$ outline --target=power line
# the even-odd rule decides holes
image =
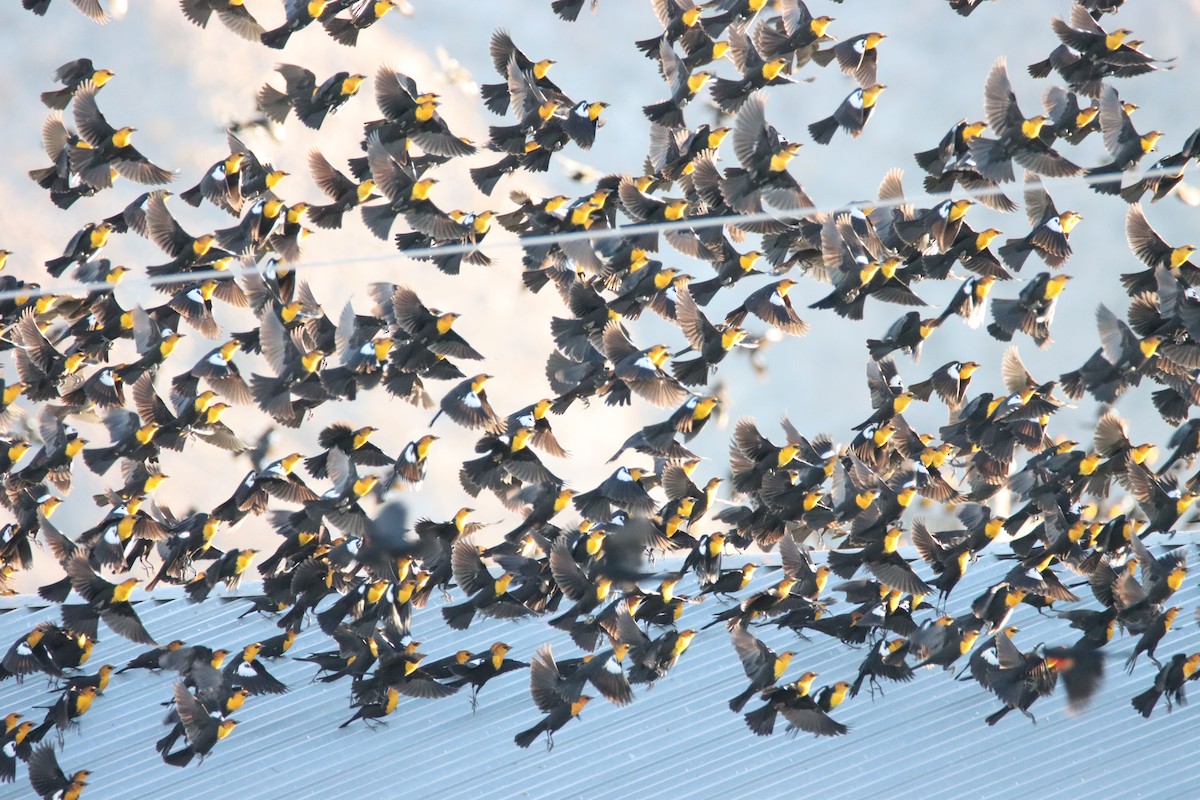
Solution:
[[[719,216],[709,215],[655,223],[643,223],[608,228],[523,236],[487,243],[489,249],[523,248],[588,240],[592,241],[680,230],[691,230],[759,222],[780,222],[786,224],[815,216],[832,216],[857,210],[895,208],[927,202],[936,204],[952,196],[951,192],[937,194],[925,192],[917,195],[871,201],[854,201],[826,207],[798,209],[794,213],[758,212]],[[400,258],[419,259],[472,253],[479,249],[480,243],[462,243],[402,250],[384,255],[337,258],[283,265],[274,259],[266,258],[253,265],[158,275],[142,275],[123,280],[118,284],[106,281],[79,282],[33,288],[0,291],[0,300],[114,291],[119,286],[163,286],[225,279],[254,274],[263,275],[272,270],[298,272],[331,267],[394,261]],[[1073,181],[1086,185],[1110,182],[1122,175],[1080,175],[1057,179],[1059,183]],[[966,190],[969,197],[1004,195],[1005,187],[999,186]],[[1179,175],[1182,170],[1161,168],[1145,171],[1139,179]]]

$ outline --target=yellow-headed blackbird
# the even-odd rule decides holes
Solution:
[[[454,543],[452,558],[454,577],[460,588],[468,597],[467,601],[455,606],[443,606],[442,614],[448,625],[456,630],[466,630],[477,611],[487,616],[503,619],[512,619],[532,615],[531,611],[508,595],[508,587],[514,576],[510,573],[502,573],[498,579],[492,577],[470,537],[462,537]]]
[[[878,45],[888,36],[878,32],[871,32],[853,37],[826,48],[813,52],[813,61],[822,66],[827,66],[835,57],[842,72],[854,78],[862,88],[876,83],[876,77],[878,54]]]
[[[683,176],[690,175],[695,168],[695,161],[700,155],[714,153],[731,130],[727,127],[715,127],[704,123],[692,131],[685,128],[674,129],[653,122],[650,126],[650,143],[647,159],[650,168],[655,176],[665,182],[671,182]]]
[[[485,374],[481,374],[464,380],[445,394],[439,405],[439,409],[430,422],[431,426],[443,412],[452,420],[468,429],[483,428],[494,431],[500,430],[503,422],[496,414],[488,401],[484,385],[492,376]]]
[[[98,614],[115,633],[132,641],[144,644],[154,644],[153,639],[145,629],[129,601],[130,592],[141,581],[130,579],[118,584],[113,584],[96,574],[85,557],[77,556],[66,565],[72,586],[88,603],[93,612]]]
[[[1042,128],[1049,122],[1049,117],[1043,114],[1027,119],[1021,112],[1007,74],[1006,60],[1002,55],[994,64],[985,83],[984,92],[984,106],[989,126],[996,138],[979,136],[970,141],[969,147],[979,173],[987,179],[1002,182],[1014,180],[1012,164],[1014,160],[1030,171],[1054,177],[1072,176],[1081,173],[1081,168],[1054,151],[1041,137]]]
[[[612,517],[614,506],[630,513],[639,515],[651,513],[655,506],[655,502],[649,495],[646,488],[648,480],[654,476],[647,470],[622,466],[592,490],[576,494],[571,501],[582,515],[594,521],[605,522]]]
[[[617,642],[610,648],[581,657],[555,662],[549,643],[542,645],[535,654],[534,663],[540,662],[539,669],[557,673],[555,688],[558,694],[565,700],[573,702],[579,698],[586,684],[590,683],[608,702],[618,706],[628,705],[633,700],[633,692],[624,672],[623,663],[630,649],[629,644]]]
[[[328,477],[326,466],[329,450],[337,449],[348,455],[355,465],[371,467],[389,466],[393,463],[391,458],[369,440],[378,429],[367,425],[354,431],[346,423],[335,423],[322,430],[318,438],[318,444],[327,451],[304,460],[306,468],[313,477],[318,478]]]
[[[1155,358],[1163,337],[1155,335],[1140,338],[1104,304],[1097,306],[1096,318],[1102,345],[1079,369],[1063,374],[1060,379],[1065,393],[1075,400],[1087,392],[1103,403],[1111,403],[1129,388],[1139,384],[1142,376]]]
[[[317,374],[327,353],[313,347],[305,336],[289,331],[275,314],[267,312],[260,319],[260,340],[264,356],[276,374],[272,377],[255,374],[251,375],[250,386],[255,402],[278,422],[289,427],[298,427],[309,409],[328,399],[328,393],[321,385]]]
[[[173,640],[165,645],[159,646],[143,652],[129,661],[125,666],[117,670],[118,674],[135,669],[146,669],[156,671],[167,667],[164,663],[164,658],[167,654],[180,651],[184,646],[184,642],[180,640]]]
[[[328,115],[336,114],[338,110],[356,94],[367,76],[343,71],[334,74],[318,86],[312,72],[296,65],[282,64],[276,68],[285,79],[286,90],[281,92],[266,84],[260,91],[257,99],[259,109],[275,122],[282,124],[290,110],[294,109],[297,116],[304,125],[312,129],[319,129]]]
[[[502,83],[481,85],[480,90],[486,107],[495,114],[502,115],[508,110],[510,103],[509,82],[512,78],[510,74],[510,67],[514,62],[520,73],[528,72],[532,74],[537,86],[551,96],[563,94],[561,90],[547,75],[551,67],[557,62],[553,59],[544,59],[534,62],[518,48],[508,32],[502,29],[494,32],[489,43],[489,51],[495,70],[506,80]]]
[[[1136,165],[1146,154],[1152,151],[1163,132],[1155,130],[1141,135],[1134,128],[1131,120],[1121,103],[1115,88],[1108,85],[1101,94],[1099,120],[1105,146],[1113,160],[1106,164],[1087,170],[1086,175],[1093,178],[1114,173],[1118,176],[1111,180],[1096,180],[1091,183],[1091,189],[1103,194],[1119,194],[1122,188],[1120,174]]]
[[[570,628],[578,616],[592,613],[608,596],[612,583],[611,578],[599,576],[594,579],[588,576],[571,555],[570,546],[564,537],[556,540],[549,553],[551,572],[557,584],[567,598],[574,601],[574,605],[564,613],[550,620],[549,625],[566,630]]]
[[[426,153],[443,159],[474,154],[477,149],[470,142],[453,134],[436,110],[438,102],[436,93],[421,93],[413,79],[382,64],[376,74],[375,83],[376,101],[386,120],[366,123],[367,139],[376,132],[383,146],[387,147],[389,154],[398,159],[405,150],[404,140],[409,139]]]
[[[448,667],[449,673],[458,679],[450,685],[471,685],[472,691],[471,701],[472,709],[476,709],[478,692],[492,679],[503,674],[530,666],[529,664],[506,657],[512,648],[507,644],[502,642],[496,642],[489,649],[476,653],[467,653],[467,658],[463,660],[453,660]]]
[[[910,682],[915,675],[905,661],[908,643],[906,639],[900,638],[889,641],[885,638],[879,641],[859,667],[859,671],[849,690],[850,697],[856,697],[865,679],[870,681],[870,689],[872,696],[877,689],[882,693],[882,688],[878,682],[878,678],[901,682]]]
[[[235,588],[239,583],[241,577],[248,568],[258,551],[253,549],[233,549],[224,553],[214,565],[203,573],[199,574],[185,586],[185,593],[190,603],[202,602],[216,585],[223,582],[227,588]]]
[[[718,275],[711,279],[688,283],[688,290],[697,304],[705,307],[720,290],[732,286],[746,276],[761,274],[754,266],[763,255],[762,251],[752,250],[743,254],[736,251],[728,241],[722,238],[719,243],[707,249],[702,255],[712,254],[710,260]]]
[[[87,713],[99,692],[98,686],[93,685],[80,688],[69,684],[52,706],[48,707],[48,711],[43,723],[29,733],[28,738],[30,744],[40,742],[51,728],[57,728],[60,733],[71,727],[78,727],[77,719]]]
[[[922,319],[919,312],[911,311],[895,321],[888,329],[881,339],[867,339],[867,345],[871,358],[878,360],[886,357],[896,350],[900,350],[913,356],[915,362],[919,362],[921,347],[924,341],[941,324],[938,318]]]
[[[64,669],[78,667],[89,659],[95,639],[84,634],[77,634],[48,622],[38,623],[33,630],[18,639],[9,647],[0,663],[0,679],[23,676],[40,670],[54,677],[62,677]]]
[[[1010,239],[998,250],[998,254],[1011,269],[1019,271],[1030,253],[1036,251],[1050,267],[1060,268],[1072,254],[1068,239],[1073,228],[1083,218],[1075,211],[1058,212],[1052,200],[1042,187],[1041,182],[1029,172],[1025,174],[1026,183],[1025,198],[1027,216],[1033,228],[1029,234],[1019,239]]]
[[[321,228],[336,229],[341,227],[343,214],[358,206],[378,197],[374,192],[375,185],[372,179],[356,182],[339,171],[317,150],[309,152],[309,166],[314,179],[318,186],[333,202],[329,204],[310,206],[307,212],[312,223]]]
[[[986,317],[987,299],[995,279],[990,276],[972,276],[965,279],[937,319],[939,325],[954,315],[961,316],[968,326],[974,328],[979,327]]]
[[[52,76],[55,81],[64,84],[64,88],[58,90],[43,92],[40,96],[43,103],[50,108],[58,110],[65,109],[78,89],[90,80],[99,91],[115,74],[112,70],[96,68],[90,58],[82,58],[65,63],[58,68]]]
[[[678,660],[690,645],[697,631],[691,629],[677,631],[672,629],[652,640],[640,629],[627,610],[618,609],[610,635],[614,634],[614,646],[628,646],[628,654],[631,664],[628,674],[629,684],[642,683],[652,684],[663,677],[677,664]]]
[[[97,257],[108,241],[113,230],[113,225],[107,222],[89,223],[74,234],[64,250],[63,256],[50,260],[45,263],[48,272],[55,277],[60,277],[67,268],[74,264],[80,265]]]
[[[811,207],[813,203],[798,182],[787,171],[787,166],[797,153],[802,143],[787,141],[765,118],[765,94],[760,92],[751,96],[741,108],[735,120],[732,136],[734,150],[741,167],[726,169],[719,187],[723,199],[734,211],[745,213],[763,211],[763,200],[778,208],[787,209]]]
[[[186,745],[173,753],[163,752],[163,761],[173,766],[184,767],[197,755],[203,760],[219,740],[225,738],[238,724],[235,719],[215,716],[186,688],[183,682],[177,681],[174,686],[175,709],[183,726]]]
[[[1188,681],[1194,679],[1200,667],[1200,653],[1191,654],[1177,653],[1159,671],[1151,688],[1132,698],[1131,704],[1144,718],[1149,718],[1159,699],[1166,696],[1168,712],[1173,708],[1173,701],[1181,706],[1187,704],[1183,685]]]
[[[937,147],[914,154],[915,160],[928,174],[924,181],[925,190],[932,194],[949,193],[956,181],[969,190],[982,190],[978,201],[997,211],[1008,212],[1016,209],[1016,204],[996,188],[998,184],[980,174],[970,150],[970,143],[979,137],[988,126],[986,121],[969,122],[965,119],[959,121],[943,138]]]
[[[1051,342],[1050,329],[1059,295],[1072,276],[1064,274],[1052,275],[1043,271],[1022,288],[1017,299],[995,298],[992,303],[993,322],[986,328],[992,336],[1001,341],[1011,341],[1013,334],[1018,330],[1030,336],[1040,348],[1047,348]]]
[[[374,24],[390,11],[402,8],[399,0],[369,0],[353,5],[350,16],[341,17],[325,14],[321,15],[321,21],[327,33],[338,43],[352,47],[356,46],[359,33]],[[347,6],[343,3],[335,3],[339,10]]]
[[[1148,222],[1140,205],[1135,202],[1126,214],[1125,226],[1126,238],[1131,250],[1149,269],[1139,272],[1123,274],[1120,280],[1131,297],[1143,292],[1153,292],[1160,289],[1155,274],[1156,268],[1163,267],[1171,275],[1190,285],[1200,282],[1200,269],[1189,260],[1197,248],[1189,244],[1173,247],[1166,242]]]
[[[796,578],[788,576],[771,587],[747,597],[737,605],[718,613],[704,628],[712,626],[720,622],[725,622],[728,629],[738,626],[745,627],[759,617],[773,616],[783,611],[794,587],[798,582]]]
[[[286,18],[284,24],[275,29],[263,32],[258,39],[269,48],[278,49],[284,49],[291,35],[305,28],[317,19],[323,18],[329,0],[286,0],[285,5]]]
[[[1016,709],[1036,721],[1027,709],[1040,697],[1052,693],[1061,675],[1067,690],[1069,707],[1075,710],[1083,708],[1095,693],[1103,677],[1104,652],[1088,647],[1062,647],[1043,648],[1023,654],[1007,636],[996,636],[997,665],[987,670],[988,687],[1007,705],[985,719],[988,725],[994,725],[1010,711]]]
[[[181,192],[179,197],[189,205],[198,207],[202,199],[236,216],[241,212],[242,197],[241,190],[241,165],[246,159],[244,152],[234,151],[208,168],[197,184],[185,192]]]
[[[934,391],[952,411],[962,405],[973,374],[980,365],[973,361],[951,361],[935,370],[927,380],[911,384],[907,389],[918,399],[926,401]]]
[[[52,162],[50,166],[28,171],[29,177],[50,193],[50,199],[58,208],[69,209],[80,198],[93,196],[99,189],[77,179],[70,167],[70,151],[82,143],[79,136],[67,130],[59,114],[50,114],[44,122],[42,128],[43,149]],[[112,220],[115,230],[122,232],[123,226]],[[121,215],[115,215],[119,220]]]
[[[339,725],[339,729],[347,727],[356,720],[363,719],[368,726],[373,726],[373,720],[379,720],[393,713],[398,706],[399,698],[399,691],[393,686],[388,686],[384,698],[380,701],[361,703],[352,717]]]
[[[839,126],[846,131],[854,138],[860,136],[876,105],[878,97],[887,87],[882,84],[874,84],[865,88],[857,88],[846,97],[832,115],[809,125],[808,129],[814,140],[820,144],[828,144]]]
[[[522,427],[505,434],[487,434],[476,444],[476,452],[484,453],[481,457],[463,462],[459,475],[462,486],[471,496],[478,496],[480,490],[486,488],[501,496],[519,489],[523,484],[561,483],[561,479],[552,474],[529,447],[535,431],[530,427]]]
[[[546,734],[548,751],[553,748],[553,734],[578,715],[592,698],[587,695],[578,695],[572,699],[566,699],[559,690],[560,675],[547,644],[536,653],[531,665],[531,693],[536,705],[546,716],[532,727],[515,735],[514,740],[519,747],[528,748],[542,733]]]
[[[438,180],[430,178],[418,179],[411,169],[400,164],[388,153],[377,134],[371,134],[368,138],[367,149],[371,178],[374,184],[389,202],[362,207],[363,222],[377,238],[386,240],[395,217],[416,207],[429,203],[428,192]]]
[[[653,0],[651,6],[664,31],[662,35],[635,42],[635,46],[648,58],[654,58],[663,45],[670,46],[696,29],[704,9],[696,5],[690,0]]]
[[[180,6],[185,16],[194,24],[205,29],[214,11],[224,26],[242,38],[252,42],[259,42],[264,34],[264,29],[244,6],[244,0],[181,0]]]
[[[1168,442],[1168,446],[1174,449],[1163,464],[1155,473],[1159,476],[1166,474],[1177,463],[1183,460],[1189,469],[1194,462],[1197,454],[1200,454],[1200,419],[1188,421],[1176,429],[1172,434]]]
[[[543,526],[547,526],[554,516],[568,507],[575,494],[574,490],[548,485],[527,486],[509,500],[515,512],[523,517],[522,521],[516,528],[505,535],[505,540],[509,542],[518,542],[528,531],[539,531]]]
[[[657,52],[660,62],[660,70],[671,92],[671,97],[664,101],[644,106],[643,113],[652,123],[668,133],[686,129],[682,110],[701,90],[708,81],[715,77],[715,73],[709,70],[705,70],[692,73],[684,62],[668,43],[662,41]]]
[[[604,354],[613,365],[612,374],[618,386],[609,386],[610,394],[615,389],[623,391],[625,398],[631,390],[657,407],[667,407],[680,404],[689,393],[681,384],[663,370],[663,366],[670,354],[669,348],[661,344],[639,350],[630,340],[620,323],[612,321],[604,328],[603,335]]]
[[[682,433],[686,441],[690,441],[703,429],[719,402],[718,398],[694,396],[689,398],[664,421],[648,425],[631,435],[606,463],[613,463],[628,449],[657,457],[678,460],[695,456],[675,439],[676,435]]]
[[[858,432],[870,426],[889,421],[906,410],[913,400],[918,399],[916,395],[910,391],[905,391],[903,383],[893,363],[888,359],[878,362],[868,361],[866,370],[872,405],[876,410],[868,419],[852,428]]]
[[[747,689],[729,701],[729,706],[732,711],[739,712],[754,694],[765,691],[772,686],[782,677],[795,653],[789,650],[778,654],[769,647],[740,626],[734,626],[730,631],[734,647],[737,652],[750,683]]]
[[[1045,132],[1073,144],[1078,144],[1091,134],[1100,130],[1099,103],[1094,101],[1089,107],[1081,107],[1077,94],[1055,86],[1048,88],[1043,96],[1043,106],[1051,118]],[[1127,113],[1137,106],[1125,104]]]
[[[1155,651],[1158,644],[1170,629],[1181,608],[1177,605],[1163,610],[1145,629],[1125,663],[1126,672],[1132,673],[1138,657],[1144,652],[1151,661],[1161,670],[1163,665],[1155,658]]]
[[[755,43],[764,58],[787,57],[796,69],[808,62],[816,51],[819,43],[834,39],[825,32],[834,19],[827,16],[813,17],[803,0],[784,0],[780,4],[780,18],[757,26],[755,33]]]
[[[71,168],[85,182],[98,188],[112,187],[113,171],[134,182],[153,185],[173,181],[173,174],[153,164],[130,143],[134,128],[126,127],[115,129],[107,121],[96,104],[95,95],[99,87],[89,80],[79,87],[75,93],[73,111],[76,127],[89,147],[79,146],[70,151]]]
[[[1188,162],[1200,156],[1200,129],[1192,133],[1178,152],[1161,158],[1152,165],[1145,176],[1121,190],[1120,196],[1128,202],[1136,202],[1148,191],[1154,193],[1151,202],[1156,202],[1171,193],[1180,185]]]
[[[287,687],[268,672],[258,657],[263,649],[262,643],[253,643],[245,647],[238,658],[230,661],[224,668],[226,679],[230,684],[242,687],[251,695],[286,693]]]
[[[382,490],[386,492],[397,478],[419,489],[425,477],[428,455],[433,444],[439,437],[427,435],[405,445],[405,446],[395,461],[392,473],[381,481]]]
[[[708,383],[709,374],[722,359],[734,348],[742,344],[749,333],[744,329],[725,323],[716,326],[707,319],[686,289],[679,291],[677,305],[677,321],[690,345],[689,349],[698,353],[697,357],[686,361],[678,360],[671,363],[672,372],[681,383],[688,386],[698,386]]]
[[[714,102],[725,112],[731,114],[736,113],[753,93],[760,88],[793,82],[792,78],[783,72],[790,59],[786,57],[777,57],[769,61],[761,55],[747,33],[743,23],[736,23],[730,26],[728,33],[729,44],[728,54],[741,74],[741,78],[737,80],[716,77],[712,85],[711,92]]]
[[[1089,11],[1080,4],[1073,4],[1069,24],[1056,16],[1052,21],[1051,27],[1062,43],[1047,59],[1028,66],[1029,73],[1034,77],[1045,77],[1053,67],[1073,89],[1091,97],[1098,97],[1101,92],[1101,81],[1107,77],[1130,77],[1159,69],[1154,64],[1161,61],[1140,51],[1133,40],[1127,40],[1133,31],[1124,28],[1109,32],[1099,26]]]
[[[819,736],[834,736],[849,733],[849,728],[828,716],[827,709],[823,708],[819,700],[814,700],[809,693],[812,681],[816,678],[816,673],[808,672],[795,682],[783,687],[769,687],[760,695],[767,705],[745,715],[746,724],[756,735],[767,736],[773,734],[776,717],[781,714],[788,723],[788,733],[793,736],[802,731]],[[835,691],[844,696],[845,692],[843,688]],[[830,699],[830,709],[834,705]]]
[[[214,717],[223,720],[241,708],[250,694],[245,688],[234,686],[228,686],[222,683],[202,688],[197,692],[197,698],[204,707],[211,710]],[[168,754],[179,739],[185,735],[185,729],[174,706],[174,702],[169,702],[170,709],[165,720],[168,725],[174,722],[173,727],[161,738],[156,743],[156,750],[161,754]]]
[[[246,211],[237,225],[215,231],[216,242],[224,249],[235,254],[253,254],[266,242],[279,225],[287,208],[284,203],[269,192],[255,200]]]
[[[78,800],[84,788],[87,784],[90,773],[86,770],[78,770],[68,778],[59,765],[52,745],[42,745],[34,750],[29,757],[29,778],[34,791],[45,800]]]
[[[980,633],[977,620],[969,616],[965,618],[967,623],[965,627],[953,617],[945,615],[935,620],[928,620],[908,635],[909,653],[922,660],[913,666],[913,670],[930,665],[937,665],[948,671],[953,669],[953,664],[973,647]]]
[[[36,724],[31,721],[20,722],[20,714],[14,713],[8,715],[5,719],[6,730],[0,732],[0,783],[11,782],[15,781],[17,758],[25,759],[32,746],[27,737]]]
[[[445,255],[436,252],[442,248],[454,248],[465,245],[474,245],[482,242],[490,230],[494,215],[493,211],[471,212],[454,209],[444,214],[430,204],[406,214],[406,220],[418,230],[412,232],[395,234],[394,240],[398,249],[416,260],[430,261],[442,272],[449,275],[459,275],[462,262],[483,266],[490,266],[492,262],[488,256],[473,247],[465,252],[456,251]],[[434,252],[425,254],[410,253],[414,250],[430,250]]]

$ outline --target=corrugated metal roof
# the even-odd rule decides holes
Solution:
[[[517,749],[511,737],[540,719],[528,693],[528,672],[504,674],[485,687],[474,715],[465,693],[437,701],[404,698],[387,726],[371,731],[359,723],[341,730],[336,726],[349,717],[349,683],[314,684],[315,666],[286,658],[269,667],[291,689],[286,695],[251,698],[236,715],[241,725],[200,765],[178,770],[161,763],[153,744],[164,732],[160,703],[169,699],[174,675],[137,672],[120,675],[66,739],[59,759],[65,770],[91,769],[87,798],[306,797],[370,797],[395,792],[424,797],[592,797],[619,793],[642,798],[814,792],[824,797],[1008,795],[1027,792],[1042,798],[1074,798],[1101,785],[1107,797],[1187,797],[1200,793],[1194,743],[1200,703],[1168,715],[1161,705],[1148,722],[1135,713],[1128,700],[1152,684],[1156,669],[1144,656],[1131,677],[1121,668],[1136,639],[1126,636],[1109,644],[1105,684],[1086,713],[1070,715],[1061,691],[1034,704],[1037,725],[1014,713],[992,729],[982,721],[1001,704],[972,681],[954,682],[950,673],[927,667],[909,684],[886,684],[882,698],[862,693],[832,714],[852,729],[846,737],[755,738],[725,703],[747,683],[723,626],[701,632],[673,672],[651,688],[636,686],[634,704],[618,709],[598,699],[557,735],[551,753],[538,741],[528,750]],[[238,619],[247,604],[212,599],[198,606],[175,598],[140,603],[144,624],[161,642],[175,638],[233,650],[277,632],[272,621],[253,615]],[[465,632],[452,632],[441,622],[437,603],[414,613],[413,630],[430,659],[504,640],[514,647],[510,656],[527,661],[542,642],[551,642],[558,658],[578,654],[565,635],[537,620],[511,623],[480,618]],[[815,669],[820,684],[852,679],[866,653],[819,634],[797,644],[792,633],[763,626],[754,632],[777,649],[798,649],[785,680]],[[1160,658],[1200,649],[1200,633],[1190,619],[1200,593],[1193,578],[1171,601],[1185,610],[1158,650]],[[1024,651],[1039,643],[1068,644],[1076,638],[1063,621],[1021,605],[1012,621],[1023,628],[1016,641]],[[985,553],[954,591],[949,610],[960,611],[1011,567]],[[32,676],[23,685],[0,683],[0,712],[31,710],[52,700],[44,681]],[[21,606],[28,598],[9,598],[16,608],[0,615],[0,643],[6,646],[57,609]],[[102,629],[89,670],[103,663],[121,664],[142,650]],[[314,624],[298,638],[291,655],[329,649],[329,641]],[[720,608],[713,600],[689,606],[679,625],[700,627]],[[29,795],[23,766],[16,785],[0,783],[0,798]],[[771,583],[761,572],[752,589]],[[1089,594],[1079,606],[1096,606]]]

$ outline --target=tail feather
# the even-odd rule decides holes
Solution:
[[[260,41],[266,46],[273,49],[283,49],[286,45],[292,32],[286,25],[273,30],[264,32],[260,37]]]
[[[1025,238],[1021,239],[1009,239],[1006,244],[997,249],[997,253],[1007,266],[1013,270],[1020,272],[1033,249]]]
[[[746,725],[752,732],[759,736],[768,736],[773,733],[777,714],[776,710],[769,704],[761,707],[744,715]]]
[[[820,144],[828,145],[837,129],[837,122],[834,116],[831,116],[813,123],[808,126],[809,131],[815,141]]]
[[[515,735],[514,740],[517,745],[522,748],[528,748],[546,729],[546,724],[544,720],[534,726]]]
[[[1146,691],[1136,696],[1131,699],[1131,705],[1145,718],[1149,718],[1159,699],[1163,693],[1152,687]]]

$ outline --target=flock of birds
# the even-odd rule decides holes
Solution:
[[[362,154],[340,169],[315,150],[306,157],[323,201],[285,202],[280,171],[229,132],[228,153],[176,197],[159,187],[177,177],[132,145],[133,130],[105,117],[102,89],[120,77],[81,58],[59,68],[42,134],[50,164],[30,173],[57,207],[103,202],[121,178],[148,188],[120,211],[79,230],[45,269],[93,288],[61,295],[7,271],[0,280],[0,326],[16,379],[0,385],[4,503],[12,517],[0,533],[0,579],[56,559],[65,577],[38,590],[62,609],[6,648],[0,680],[46,674],[57,692],[43,720],[9,713],[0,742],[0,780],[13,781],[22,761],[39,796],[78,798],[89,773],[65,773],[45,736],[75,730],[118,672],[139,668],[176,674],[170,720],[157,749],[175,767],[217,751],[249,697],[286,690],[268,668],[310,624],[329,634],[331,649],[307,655],[322,682],[350,687],[347,726],[381,724],[408,697],[436,699],[526,667],[540,720],[515,738],[522,748],[565,727],[597,693],[618,706],[632,702],[634,686],[664,679],[696,636],[728,635],[749,681],[728,704],[756,735],[771,735],[781,715],[789,731],[841,736],[836,707],[882,681],[910,681],[922,666],[960,667],[998,700],[990,725],[1064,686],[1072,708],[1082,708],[1102,684],[1105,647],[1118,631],[1138,639],[1126,666],[1154,662],[1133,709],[1149,718],[1160,700],[1182,704],[1200,653],[1156,657],[1181,609],[1169,602],[1187,576],[1186,550],[1173,540],[1156,555],[1142,538],[1176,529],[1200,493],[1200,475],[1183,476],[1200,450],[1200,322],[1193,245],[1171,246],[1154,231],[1139,202],[1169,196],[1200,149],[1200,130],[1142,175],[1132,174],[1163,134],[1137,130],[1115,81],[1170,66],[1107,21],[1122,0],[1081,1],[1050,24],[1062,45],[1028,71],[1048,83],[1038,115],[1012,90],[1005,59],[996,60],[983,87],[983,119],[964,118],[916,159],[941,202],[927,209],[905,202],[898,170],[883,180],[878,202],[820,214],[788,165],[802,144],[770,123],[771,88],[836,67],[859,85],[807,133],[817,145],[864,131],[886,87],[876,81],[883,32],[834,39],[831,17],[812,15],[802,0],[652,1],[663,32],[635,46],[658,65],[667,99],[644,108],[652,145],[638,172],[603,177],[581,197],[512,195],[503,211],[443,211],[435,188],[443,163],[489,149],[499,160],[469,170],[476,187],[489,196],[514,172],[546,172],[558,152],[594,144],[608,104],[566,93],[549,77],[554,60],[529,56],[502,30],[491,38],[497,81],[480,89],[487,110],[510,118],[478,146],[452,132],[437,110],[442,98],[386,65],[372,79],[381,118],[365,125]],[[562,296],[545,373],[551,393],[507,414],[489,404],[481,352],[454,330],[457,314],[437,309],[408,285],[371,284],[371,313],[326,310],[300,275],[307,228],[340,229],[356,213],[371,234],[451,275],[488,276],[484,239],[495,224],[522,237],[523,285]],[[738,420],[722,477],[686,447],[724,408],[713,379],[726,355],[763,339],[746,325],[802,337],[820,310],[859,320],[868,301],[912,307],[867,346],[871,413],[842,438]],[[1121,276],[1130,298],[1125,320],[1102,305],[1096,315],[1101,347],[1083,364],[1047,381],[1032,377],[1013,346],[1003,358],[1004,394],[971,392],[975,361],[952,361],[906,383],[896,355],[918,361],[923,341],[959,323],[1046,348],[1079,213],[1058,208],[1038,176],[1079,179],[1127,204],[1126,235],[1143,269]],[[334,423],[320,431],[312,451],[273,458],[221,421],[231,405],[256,407],[276,425],[300,428],[316,406],[384,392],[480,434],[459,472],[463,492],[494,494],[515,517],[512,529],[487,547],[469,508],[400,530],[379,504],[392,488],[420,489],[428,459],[449,458],[429,432],[392,455],[370,442],[376,427]],[[263,583],[250,611],[277,618],[280,635],[230,652],[178,641],[160,644],[139,619],[133,588],[175,584],[195,603],[255,572]],[[203,28],[213,15],[236,35],[279,50],[314,23],[347,46],[401,4],[393,0],[286,0],[284,24],[267,31],[238,0],[180,0],[184,14]],[[567,458],[552,421],[597,402],[671,409],[622,441],[611,476],[583,492],[568,488],[543,459]],[[504,643],[426,661],[410,628],[411,610],[442,596],[445,625],[462,631],[479,615],[517,621],[540,617],[569,634],[585,655],[561,660],[546,645],[521,663]],[[217,507],[178,516],[154,500],[162,449],[214,457],[202,444],[249,455],[253,468]],[[359,93],[369,76],[282,65],[256,97],[266,119],[317,128]],[[1148,379],[1155,406],[1176,429],[1161,467],[1114,411],[1104,412],[1088,444],[1054,435],[1063,396],[1110,403]],[[780,682],[804,648],[777,653],[752,632],[766,623],[864,648],[856,678],[814,690],[814,673]],[[161,306],[122,308],[111,288],[141,276],[101,255],[125,236],[146,236],[169,260],[142,270],[167,297]],[[50,521],[80,467],[114,480],[88,529],[61,531]],[[998,536],[1014,564],[1002,581],[950,614],[954,585]],[[1008,213],[1019,166],[1029,231],[999,244],[999,229],[973,230],[965,217],[975,202]],[[1021,603],[1062,619],[1062,641],[1023,651],[1008,618]],[[108,631],[151,648],[127,665],[85,672],[103,622]],[[214,546],[249,518],[264,518],[280,536],[274,553]],[[758,566],[722,567],[725,555],[777,550],[783,573],[771,586],[748,592]],[[642,346],[627,326],[647,309],[679,327],[678,341]],[[228,212],[237,222],[195,236],[176,213],[205,202]],[[944,403],[949,421],[933,433],[914,430],[902,413],[914,402]],[[957,526],[937,531],[906,512],[918,498],[955,509]],[[682,607],[716,597],[715,631],[676,628]],[[1063,153],[1096,132],[1112,160],[1086,169]],[[182,336],[195,333],[218,345],[189,367],[170,358]],[[922,313],[921,283],[960,281],[941,313]],[[702,281],[669,266],[659,241],[713,269]],[[1017,297],[988,301],[990,291],[1029,268]],[[110,442],[85,442],[73,422],[104,422]],[[803,311],[796,286],[824,282],[829,292]],[[213,306],[239,313],[247,329],[224,333]],[[583,1],[554,0],[553,12],[574,21]],[[71,0],[89,18],[106,21],[99,0]],[[1064,576],[1087,583],[1095,603],[1082,604]],[[685,121],[715,107],[726,126]],[[1015,499],[1006,517],[988,505],[1003,492]],[[837,547],[814,562],[807,547],[818,542]],[[691,597],[674,590],[691,573],[699,587]],[[630,450],[653,467],[623,464]],[[949,0],[964,15],[979,1]],[[907,538],[920,560],[897,552]],[[41,14],[50,0],[22,0]]]

